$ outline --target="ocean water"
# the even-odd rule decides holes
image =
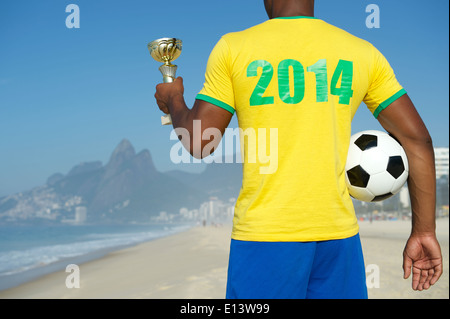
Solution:
[[[69,263],[79,263],[101,257],[109,252],[147,241],[177,233],[189,229],[190,225],[101,225],[81,225],[77,226],[67,225],[59,226],[0,226],[0,290],[16,286],[22,283],[57,270],[64,269]]]

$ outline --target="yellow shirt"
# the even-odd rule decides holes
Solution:
[[[213,50],[208,61],[204,87],[196,97],[237,114],[243,148],[243,183],[235,208],[232,237],[237,240],[260,241],[314,241],[347,238],[358,233],[358,226],[352,202],[345,183],[345,165],[351,132],[351,120],[363,100],[374,116],[400,96],[406,93],[399,84],[390,65],[380,52],[371,44],[319,19],[306,17],[272,19],[243,31],[228,34],[222,37]]]

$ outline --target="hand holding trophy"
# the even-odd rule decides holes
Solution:
[[[170,63],[178,58],[181,53],[182,47],[182,42],[180,39],[172,38],[160,38],[149,43],[148,48],[151,55],[155,60],[159,62],[165,63],[159,67],[159,69],[163,76],[163,83],[170,83],[174,81],[176,77],[177,66]],[[172,124],[170,114],[167,114],[161,117],[162,125],[168,125]]]

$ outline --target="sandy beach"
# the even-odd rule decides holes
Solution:
[[[13,298],[91,298],[106,299],[110,298],[193,299],[221,299],[225,298],[226,277],[231,225],[217,227],[213,226],[199,227],[167,237],[155,240],[111,253],[99,259],[78,265],[80,272],[80,288],[66,288],[66,277],[70,275],[63,270],[47,275],[30,282],[0,292],[0,299]],[[400,299],[449,299],[449,218],[438,220],[437,225],[437,234],[441,245],[444,261],[444,273],[436,285],[426,291],[416,292],[411,289],[411,279],[404,280],[402,268],[402,251],[410,230],[410,221],[386,221],[360,222],[360,231],[366,263],[366,271],[371,280],[369,290],[369,298]]]

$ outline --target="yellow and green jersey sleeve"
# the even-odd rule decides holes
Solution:
[[[222,108],[234,114],[235,108],[234,94],[232,80],[230,71],[231,59],[226,41],[222,38],[216,45],[210,55],[207,65],[204,87],[203,88],[196,98],[199,99],[204,100]]]
[[[395,76],[394,72],[386,58],[375,48],[373,46],[373,57],[372,66],[370,72],[371,77],[369,87],[363,101],[376,118],[379,114],[379,113],[394,101],[406,93],[406,92],[398,82]]]

